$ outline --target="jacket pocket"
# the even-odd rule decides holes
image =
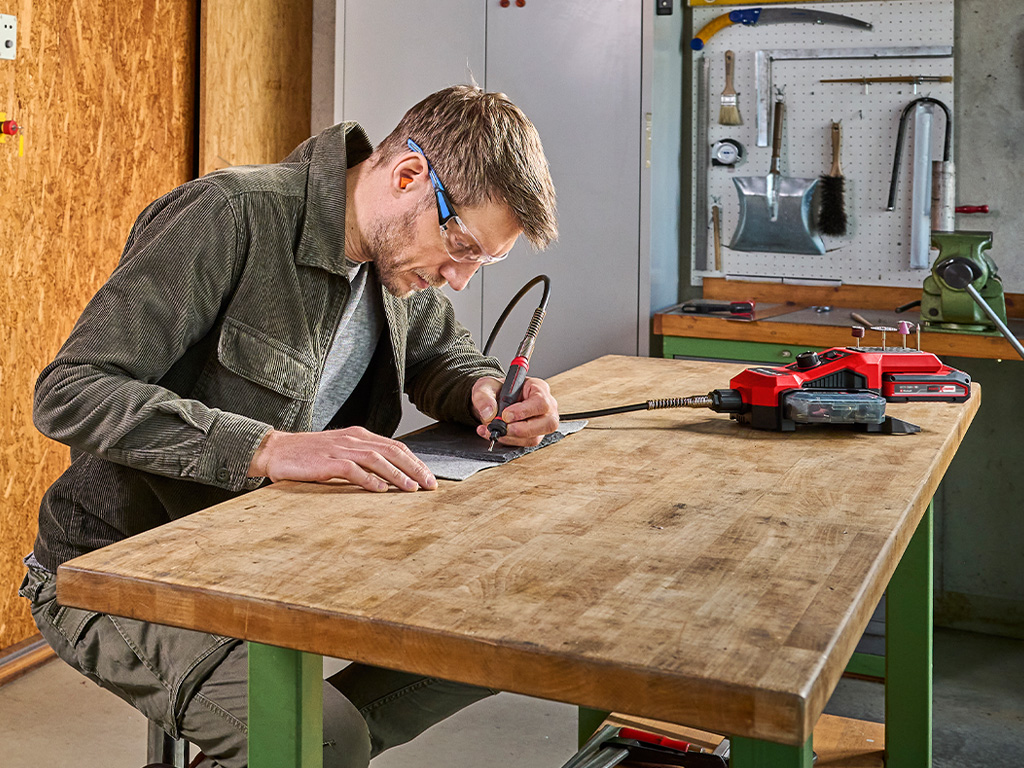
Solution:
[[[313,359],[282,344],[256,329],[229,317],[224,322],[218,343],[217,354],[220,364],[232,373],[286,397],[312,403],[316,394],[318,367]]]

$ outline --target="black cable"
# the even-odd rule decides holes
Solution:
[[[712,400],[711,395],[697,396],[651,400],[641,403],[582,412],[560,414],[560,420],[566,421],[595,418],[610,415],[643,410],[653,410],[671,408],[703,408],[712,406]]]
[[[542,274],[534,278],[524,285],[508,304],[496,322],[483,348],[483,355],[488,355],[491,347],[504,322],[521,298],[537,283],[543,281],[544,285],[543,294],[538,307],[538,311],[545,312],[550,292],[550,277]]]
[[[648,404],[646,402],[629,405],[596,410],[564,414],[559,414],[560,421],[567,421],[587,419],[641,410],[648,410]]]
[[[560,419],[564,421],[587,419],[635,411],[683,407],[708,407],[710,401],[708,397],[697,396],[686,398],[674,398],[648,401],[629,405],[560,415]],[[527,292],[540,281],[544,283],[542,298],[535,313],[526,337],[535,336],[546,310],[550,292],[550,277],[542,274],[528,281],[510,301],[497,320],[483,348],[483,355],[488,355],[495,339],[512,310]]]

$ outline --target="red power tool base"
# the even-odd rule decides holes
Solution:
[[[802,352],[792,364],[780,367],[762,366],[747,369],[729,381],[731,390],[717,390],[710,394],[714,401],[713,410],[732,414],[734,419],[758,429],[793,431],[799,423],[853,423],[869,432],[895,432],[920,431],[916,427],[882,415],[885,402],[935,401],[940,402],[964,402],[970,395],[970,375],[945,365],[934,354],[905,347],[834,347],[820,353]],[[872,400],[879,401],[872,409]]]

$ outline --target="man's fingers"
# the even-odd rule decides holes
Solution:
[[[387,489],[389,483],[404,490],[435,489],[438,483],[430,471],[404,444],[369,432],[360,428],[347,428],[330,432],[310,433],[274,433],[262,448],[265,452],[260,462],[252,461],[274,481],[287,479],[311,482],[325,482],[338,477],[371,491],[382,491]]]
[[[337,477],[372,492],[386,492],[389,484],[379,477],[367,471],[355,461],[344,460],[338,463]]]
[[[361,458],[359,462],[361,467],[372,472],[401,490],[410,491],[416,491],[421,487],[421,483],[408,474],[376,451],[367,451]],[[426,485],[426,478],[422,477],[422,486]]]

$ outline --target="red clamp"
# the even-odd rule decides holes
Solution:
[[[20,131],[20,126],[13,120],[5,120],[0,123],[0,134],[14,136]]]

